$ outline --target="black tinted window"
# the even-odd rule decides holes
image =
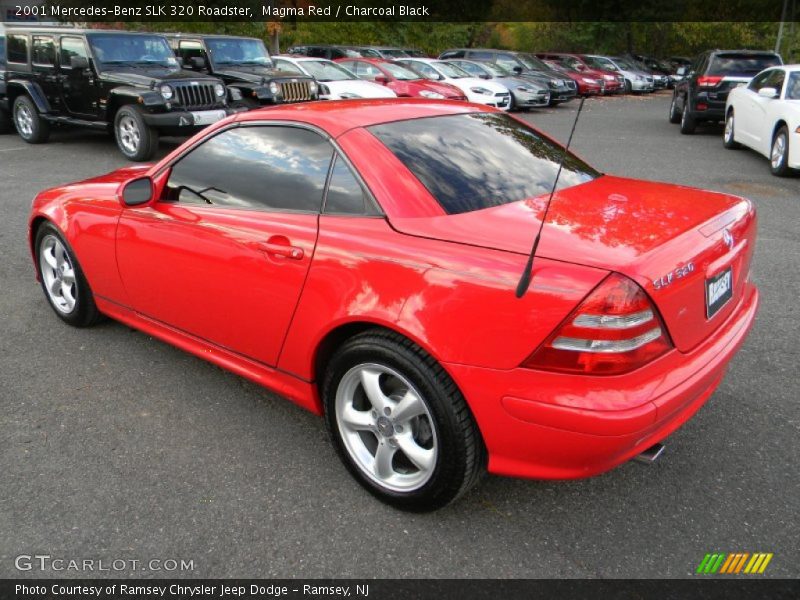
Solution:
[[[45,65],[55,65],[55,44],[53,38],[49,37],[34,37],[32,45],[32,62],[36,64]]]
[[[1,63],[5,62],[6,58],[5,57],[5,47],[6,43],[4,37],[0,37],[0,63]]]
[[[324,187],[332,155],[332,146],[321,136],[311,131],[299,128],[262,126],[231,129],[213,137],[196,148],[174,165],[167,186],[166,200],[230,207],[279,210],[320,211]]]
[[[358,214],[375,213],[371,208],[371,203],[360,184],[344,160],[337,156],[335,164],[331,174],[325,205],[325,212],[337,214]]]
[[[448,214],[463,213],[535,197],[549,193],[563,152],[563,148],[505,114],[481,113],[427,118],[382,124],[369,128],[421,181]],[[574,186],[597,177],[601,174],[571,154],[567,155],[558,188]]]
[[[26,64],[28,61],[28,41],[26,36],[16,35],[9,35],[7,39],[7,58],[8,62]]]
[[[729,54],[720,54],[713,57],[708,67],[708,75],[750,76],[759,72],[768,67],[780,65],[781,61],[777,55],[766,55],[760,56]]]

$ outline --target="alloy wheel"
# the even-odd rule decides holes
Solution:
[[[384,488],[397,492],[407,492],[417,490],[430,480],[436,465],[438,453],[437,436],[433,418],[425,401],[409,380],[395,370],[380,364],[367,363],[354,366],[342,378],[337,388],[335,402],[335,417],[346,451],[357,466],[366,476]]]
[[[31,137],[33,133],[34,120],[29,108],[23,104],[18,104],[16,108],[15,119],[18,131],[25,138]]]
[[[135,154],[138,150],[141,139],[141,134],[138,125],[132,117],[126,115],[121,117],[118,126],[118,131],[119,141],[125,151],[131,154]]]
[[[60,312],[66,315],[71,313],[75,308],[78,295],[77,281],[74,266],[64,245],[55,235],[50,234],[43,238],[40,245],[39,258],[40,270],[46,292],[53,306]]]
[[[772,146],[771,157],[771,164],[774,169],[778,169],[782,164],[785,159],[786,145],[786,139],[785,134],[782,132],[776,136]]]
[[[725,122],[724,134],[724,138],[725,142],[729,143],[733,141],[734,121],[734,117],[732,111],[728,116]]]

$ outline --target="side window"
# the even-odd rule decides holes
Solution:
[[[773,74],[774,70],[768,70],[759,74],[753,78],[748,86],[749,89],[757,93],[762,87],[768,86],[767,81],[770,77]]]
[[[563,62],[567,65],[567,66],[580,69],[582,66],[581,62],[577,59],[573,57],[566,57]]]
[[[330,143],[317,133],[301,128],[277,126],[252,126],[227,130],[204,142],[174,164],[166,188],[164,200],[190,204],[210,205],[228,208],[262,209],[280,211],[320,212],[325,183],[333,152]]]
[[[361,78],[369,80],[374,81],[377,76],[382,75],[381,71],[373,65],[366,63],[360,63],[360,69],[357,75]]]
[[[69,37],[62,37],[60,44],[60,55],[59,59],[61,68],[71,68],[71,60],[72,56],[79,57],[89,58],[83,41],[81,38]],[[98,60],[102,61],[104,57],[98,56]]]
[[[188,64],[191,58],[198,57],[205,57],[205,52],[201,43],[195,40],[181,40],[179,43],[179,49],[178,54],[183,60],[185,64]]]
[[[367,195],[345,161],[337,155],[330,179],[326,197],[324,213],[329,214],[354,214],[358,215],[375,214]]]
[[[510,70],[513,70],[514,67],[520,66],[518,62],[514,56],[509,54],[498,54],[496,61],[498,65],[505,67]]]
[[[338,64],[342,65],[341,66],[349,70],[358,76],[362,75],[361,74],[360,67],[360,63],[355,61],[344,61]]]
[[[782,90],[785,78],[785,72],[781,69],[773,69],[766,83],[766,87],[771,87],[776,89],[779,95]]]
[[[492,52],[478,51],[472,51],[468,53],[468,58],[475,60],[493,60],[494,56]]]
[[[15,35],[8,35],[7,42],[7,60],[9,63],[28,64],[28,38],[24,35]]]
[[[33,64],[43,66],[54,66],[56,53],[54,39],[51,37],[46,37],[34,36],[32,43],[32,60]]]

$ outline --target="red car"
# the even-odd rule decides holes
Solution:
[[[325,419],[343,462],[360,483],[381,499],[408,510],[427,510],[443,506],[468,490],[483,472],[530,478],[579,478],[604,472],[650,449],[689,419],[714,392],[757,315],[758,293],[749,276],[756,234],[756,214],[750,201],[726,194],[605,175],[569,153],[543,229],[528,291],[519,299],[514,293],[542,218],[563,147],[519,119],[485,106],[410,98],[284,105],[234,115],[201,132],[154,166],[138,166],[39,193],[33,203],[28,233],[38,279],[57,316],[73,326],[88,326],[105,314],[272,389]]]
[[[436,82],[423,78],[415,72],[399,64],[381,59],[369,59],[343,58],[335,61],[348,69],[362,79],[387,86],[399,97],[421,97],[431,99],[442,99],[466,101],[467,99],[462,90],[448,83]]]
[[[605,93],[605,83],[602,77],[595,77],[585,73],[578,72],[577,70],[569,68],[555,61],[545,60],[543,62],[556,71],[571,79],[576,83],[578,94],[582,96],[599,95]]]
[[[603,93],[606,94],[619,93],[624,91],[624,77],[618,73],[595,68],[589,65],[580,55],[564,53],[537,53],[536,56],[544,60],[554,62],[574,72],[576,72],[588,78],[597,80],[602,79],[605,85]]]

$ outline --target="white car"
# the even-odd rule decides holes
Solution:
[[[726,102],[724,144],[726,148],[735,148],[741,145],[749,147],[770,159],[772,173],[779,176],[789,175],[792,169],[800,169],[800,63],[773,67],[763,70],[746,85],[741,85],[730,92]]]
[[[505,86],[495,82],[473,77],[461,68],[440,60],[423,58],[402,58],[395,61],[400,64],[410,68],[421,74],[425,78],[450,84],[455,86],[462,90],[470,102],[488,105],[505,110],[509,110],[511,106],[511,95],[509,89]]]
[[[327,59],[308,57],[296,57],[273,56],[272,59],[275,66],[278,70],[289,72],[297,72],[314,77],[320,86],[320,100],[370,98],[393,98],[397,97],[393,91],[381,85],[360,79],[353,73],[347,69]]]

